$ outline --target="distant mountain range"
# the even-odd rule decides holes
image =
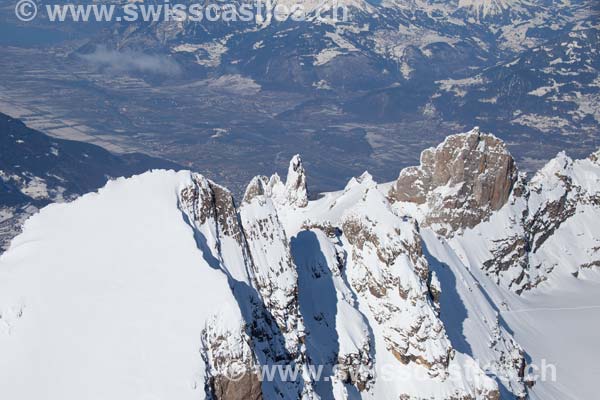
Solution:
[[[236,94],[272,90],[284,97],[289,93],[305,97],[306,101],[276,116],[278,121],[302,121],[307,128],[329,121],[331,132],[343,124],[353,125],[446,122],[468,127],[474,124],[496,133],[514,147],[512,152],[528,171],[534,171],[561,148],[569,148],[575,157],[583,157],[598,145],[595,138],[600,125],[598,27],[598,15],[591,1],[437,1],[431,0],[370,2],[354,0],[335,4],[348,7],[350,18],[347,22],[329,23],[314,19],[304,22],[226,23],[194,22],[121,24],[80,48],[81,54],[97,54],[99,45],[123,52],[144,50],[168,56],[186,79],[217,79],[224,94],[229,86]],[[540,157],[545,150],[537,151],[520,145],[530,141],[551,153]]]
[[[48,24],[39,19],[26,26],[3,25],[5,45],[0,50],[5,66],[0,72],[2,91],[0,106],[37,128],[50,134],[69,138],[70,131],[80,139],[165,157],[224,183],[239,197],[252,176],[286,169],[287,159],[298,151],[313,171],[311,192],[331,191],[366,169],[379,180],[392,180],[391,172],[413,164],[419,151],[442,140],[445,132],[466,130],[475,125],[494,133],[506,142],[522,170],[533,173],[564,148],[572,158],[583,158],[597,148],[598,114],[598,9],[595,1],[433,1],[347,1],[338,4],[349,7],[350,20],[336,24],[311,18],[304,22],[179,22],[79,24],[75,23]],[[30,48],[11,37],[41,43]],[[320,6],[318,2],[305,2],[308,8]],[[14,19],[12,7],[6,11]],[[144,1],[145,5],[164,2]]]
[[[205,75],[239,73],[255,80],[262,85],[299,89],[372,90],[411,80],[430,81],[445,78],[472,77],[474,71],[512,58],[523,51],[531,49],[570,31],[594,27],[597,22],[591,10],[592,2],[581,0],[567,2],[539,1],[439,1],[433,0],[369,2],[362,0],[348,0],[338,2],[304,3],[309,19],[301,22],[269,20],[259,24],[255,21],[245,22],[171,22],[118,24],[97,42],[93,42],[83,51],[93,51],[94,44],[104,44],[111,48],[145,50],[170,53],[190,74]],[[333,7],[347,7],[349,18],[346,22],[328,22],[316,18],[315,9],[327,10]],[[291,6],[294,1],[271,1],[272,8],[279,4]]]

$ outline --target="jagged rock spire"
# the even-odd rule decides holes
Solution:
[[[289,165],[286,183],[285,183],[288,204],[297,206],[298,207],[305,207],[308,203],[306,180],[305,172],[300,155],[296,154],[291,160]]]
[[[306,179],[305,170],[300,155],[294,155],[289,164],[287,177],[285,185],[277,173],[268,178],[261,176],[255,177],[250,183],[247,188],[244,197],[244,201],[250,201],[258,195],[270,197],[276,204],[302,208],[307,206],[308,202]]]

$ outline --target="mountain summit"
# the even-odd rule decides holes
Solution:
[[[23,230],[0,260],[0,352],[9,362],[0,367],[0,387],[7,397],[61,399],[99,398],[124,399],[460,399],[563,398],[561,394],[582,398],[587,394],[581,378],[568,373],[574,359],[556,352],[553,361],[567,378],[558,382],[528,375],[527,363],[538,363],[566,331],[558,329],[542,338],[525,321],[548,322],[543,315],[519,314],[546,304],[570,303],[578,295],[591,299],[600,284],[598,272],[600,166],[597,153],[584,160],[572,160],[561,153],[529,181],[519,174],[504,144],[494,136],[475,130],[448,138],[443,144],[423,152],[420,166],[403,170],[395,183],[377,184],[368,173],[352,179],[344,189],[308,202],[306,195],[307,178],[300,156],[292,158],[285,185],[278,176],[253,178],[238,208],[229,190],[191,171],[157,171],[111,181],[103,188],[67,204],[50,205],[27,221]],[[592,342],[571,342],[572,352],[596,352]],[[597,312],[590,308],[577,325],[597,320]],[[267,370],[297,369],[297,375],[263,374]],[[550,302],[545,294],[560,293]]]

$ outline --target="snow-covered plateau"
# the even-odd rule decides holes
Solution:
[[[502,140],[476,130],[448,137],[443,143],[422,153],[420,165],[401,170],[397,181],[379,184],[367,173],[350,180],[344,189],[309,201],[306,172],[299,155],[291,160],[287,178],[258,176],[252,180],[238,206],[227,189],[194,172],[157,170],[108,182],[105,187],[66,204],[51,204],[29,219],[0,260],[0,398],[13,399],[85,400],[281,399],[489,399],[596,399],[594,380],[600,371],[597,337],[600,321],[600,151],[576,161],[561,153],[530,179],[520,172]],[[277,366],[301,371],[296,376],[262,375],[263,370]],[[321,377],[312,373],[315,366],[322,367]]]

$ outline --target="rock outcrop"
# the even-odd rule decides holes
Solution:
[[[208,325],[203,334],[203,349],[207,372],[206,383],[207,393],[216,400],[232,400],[246,398],[271,398],[278,393],[284,393],[286,398],[311,398],[311,382],[302,376],[289,380],[277,379],[267,382],[260,381],[259,366],[269,367],[302,365],[303,353],[301,346],[302,326],[298,310],[296,270],[291,260],[288,242],[277,218],[277,214],[269,199],[259,199],[262,195],[248,196],[239,214],[230,191],[199,175],[193,174],[191,184],[180,191],[180,206],[188,222],[194,229],[196,241],[206,262],[225,273],[234,295],[239,303],[246,323],[241,331],[234,329],[222,330],[222,324]]]
[[[219,320],[222,316],[215,315],[207,322],[202,334],[202,352],[204,361],[207,367],[205,386],[205,393],[216,400],[263,400],[262,384],[258,375],[253,353],[251,340],[246,333],[243,326],[234,330],[227,330]]]
[[[435,148],[431,148],[422,152],[420,166],[403,169],[389,195],[394,201],[418,204],[424,214],[420,225],[432,227],[439,234],[450,236],[465,229],[473,227],[490,216],[492,212],[499,210],[506,202],[517,179],[517,171],[514,160],[501,140],[492,135],[483,133],[477,128],[468,133],[448,136],[444,142]]]
[[[560,153],[528,181],[525,175],[518,173],[514,160],[501,140],[492,135],[481,133],[477,128],[468,133],[449,136],[440,146],[425,150],[421,156],[421,166],[403,169],[388,195],[399,213],[415,217],[420,227],[430,229],[454,243],[456,248],[475,247],[486,250],[477,252],[478,264],[498,284],[519,294],[538,285],[547,279],[558,266],[575,276],[600,264],[599,243],[585,232],[596,232],[596,216],[600,210],[600,197],[597,183],[600,179],[599,151],[582,160],[573,160],[564,153]],[[571,236],[574,229],[587,240],[576,240],[578,252],[560,256],[553,250],[561,244],[561,235]]]

